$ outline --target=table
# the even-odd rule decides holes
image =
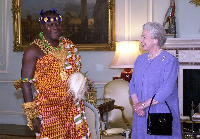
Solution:
[[[95,101],[90,102],[88,101],[90,103],[96,107],[99,111],[100,115],[100,120],[104,122],[105,121],[104,118],[104,114],[106,117],[106,127],[108,127],[108,121],[107,123],[108,119],[108,112],[109,112],[114,109],[114,104],[115,100],[110,98],[102,98],[98,99]]]
[[[100,99],[97,99],[96,107],[97,107],[101,115],[102,114],[103,114],[110,111],[114,109],[114,104],[115,100],[108,98],[104,98]]]
[[[91,101],[93,102],[87,101],[96,107],[99,111],[100,115],[103,116],[103,114],[108,112],[114,109],[114,102],[116,101],[110,98],[100,98],[95,101]]]

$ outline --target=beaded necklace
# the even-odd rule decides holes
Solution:
[[[46,51],[48,52],[52,52],[53,50],[57,50],[59,48],[60,49],[61,49],[65,46],[64,45],[62,41],[62,37],[59,38],[59,45],[57,49],[57,47],[53,47],[45,38],[43,35],[43,32],[40,32],[39,35],[40,38],[43,42],[45,46]]]
[[[41,38],[39,39],[38,40],[33,43],[35,43],[42,49],[44,53],[48,54],[48,53],[52,55],[58,60],[60,68],[60,74],[61,78],[63,81],[67,79],[68,78],[64,68],[65,66],[66,59],[68,52],[68,50],[64,48],[64,43],[62,42],[65,42],[63,37],[60,37],[59,41],[59,45],[57,49],[57,47],[53,47],[45,38],[43,35],[43,32],[40,32],[39,37]]]

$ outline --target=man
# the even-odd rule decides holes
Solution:
[[[57,14],[55,9],[51,10],[43,13],[43,9],[40,14],[41,15],[40,19],[42,32],[39,35],[40,39],[37,39],[28,47],[23,56],[21,77],[20,81],[24,99],[25,103],[22,106],[27,116],[28,124],[27,124],[32,130],[34,129],[37,134],[38,138],[61,138],[66,139],[71,138],[75,139],[86,138],[91,138],[87,122],[85,118],[84,107],[82,101],[77,101],[72,93],[69,88],[69,83],[70,75],[76,72],[80,72],[81,64],[80,62],[81,58],[76,48],[73,43],[69,40],[61,36],[62,29],[61,25],[62,17],[58,14]],[[36,90],[34,96],[33,96],[31,88],[31,83],[35,83],[34,84]]]

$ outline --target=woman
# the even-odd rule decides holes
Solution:
[[[148,51],[149,52],[139,56],[138,57],[134,65],[134,70],[132,78],[129,85],[130,89],[130,95],[133,102],[134,115],[132,127],[132,139],[171,139],[169,138],[177,139],[181,139],[181,131],[180,120],[179,107],[178,94],[176,82],[178,74],[179,64],[178,60],[172,55],[166,51],[161,48],[166,42],[165,31],[162,25],[158,23],[154,22],[149,22],[143,25],[143,31],[141,37],[141,43],[144,51]],[[151,135],[147,134],[147,123],[148,111],[152,97],[155,95],[151,108],[150,113],[169,113],[169,110],[165,103],[166,100],[171,110],[173,118],[173,127],[172,136],[167,136]]]

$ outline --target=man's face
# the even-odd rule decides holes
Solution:
[[[47,22],[43,24],[42,24],[41,28],[43,31],[44,37],[49,41],[55,41],[59,40],[59,38],[61,35],[62,29],[61,22],[59,21],[54,21],[52,22]],[[47,17],[57,17],[57,15],[51,14]]]

